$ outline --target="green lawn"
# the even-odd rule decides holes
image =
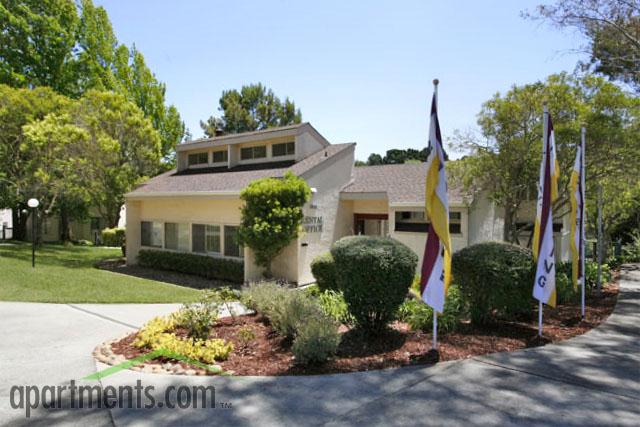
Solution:
[[[47,244],[37,250],[35,270],[31,265],[31,245],[23,243],[0,243],[0,300],[63,303],[177,303],[193,301],[198,298],[200,291],[193,289],[97,269],[93,266],[100,260],[121,256],[120,249],[112,248],[53,245]]]

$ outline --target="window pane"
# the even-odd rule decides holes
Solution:
[[[226,162],[227,160],[227,153],[226,149],[221,151],[214,151],[213,154],[213,163],[219,163]]]
[[[458,220],[458,222],[461,218],[461,212],[459,212],[453,211],[455,212],[450,212],[449,215],[450,220]]]
[[[220,226],[214,225],[206,225],[206,248],[207,252],[220,253]]]
[[[200,224],[193,224],[192,229],[192,252],[205,253],[205,226]]]
[[[178,246],[178,241],[177,224],[173,223],[165,223],[165,248],[168,249],[177,250]]]
[[[188,252],[189,250],[189,229],[188,224],[178,224],[178,250]]]
[[[189,154],[188,159],[188,163],[190,166],[193,165],[207,164],[208,162],[208,153],[206,152],[202,152],[204,153],[199,153]]]
[[[266,146],[255,146],[257,147],[253,147],[253,158],[265,158],[266,156]]]
[[[158,247],[162,247],[162,223],[156,222],[143,221],[141,224],[141,246]]]
[[[272,155],[275,157],[284,156],[287,154],[286,151],[286,144],[274,144],[272,147]]]
[[[241,160],[245,160],[252,159],[253,157],[253,151],[251,147],[247,148],[241,148]]]
[[[238,226],[224,226],[224,256],[243,257],[243,250],[242,252],[241,247],[237,242],[237,234]]]
[[[144,246],[151,246],[151,224],[152,223],[143,221],[142,223],[141,221],[141,245]]]
[[[423,211],[397,211],[395,215],[395,231],[418,232],[427,232],[428,228],[428,223],[425,218],[425,215]]]
[[[451,234],[461,234],[461,224],[459,223],[450,223],[449,226],[449,230]]]
[[[286,149],[287,155],[294,155],[295,153],[295,143],[293,142],[291,142],[286,144]]]

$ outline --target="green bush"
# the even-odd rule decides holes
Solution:
[[[640,231],[635,230],[631,235],[631,242],[622,248],[622,256],[625,262],[632,263],[636,263],[640,262]]]
[[[176,314],[176,325],[187,329],[189,337],[198,340],[207,340],[211,329],[218,318],[219,312],[219,303],[215,294],[205,292],[198,302],[185,304]]]
[[[398,320],[405,322],[415,331],[420,330],[430,332],[433,327],[433,309],[421,300],[414,298],[406,300],[401,306],[398,311]],[[438,316],[438,331],[441,333],[451,332],[456,329],[465,315],[465,305],[464,300],[458,286],[452,284],[449,288],[445,301],[443,313]]]
[[[316,364],[323,363],[335,354],[338,348],[340,341],[337,324],[331,319],[325,316],[313,316],[300,325],[292,346],[292,351],[296,359],[296,363],[305,364]]]
[[[296,363],[321,363],[336,352],[340,339],[337,323],[324,313],[314,297],[308,292],[288,289],[273,282],[262,282],[250,284],[242,290],[242,301],[249,307],[268,318],[273,328],[280,335],[293,340],[292,351],[296,357]]]
[[[163,270],[174,271],[182,273],[198,275],[206,278],[238,283],[242,283],[244,279],[244,262],[236,260],[221,258],[216,258],[188,253],[182,253],[147,249],[139,250],[138,261],[140,266]]]
[[[469,246],[455,253],[452,260],[452,269],[455,280],[469,309],[472,322],[479,324],[488,323],[495,316],[511,319],[531,313],[531,307],[533,302],[532,289],[535,273],[533,258],[530,250],[511,244],[496,242],[488,242]]]
[[[244,297],[243,300],[249,307],[268,318],[272,326],[276,331],[279,334],[290,339],[294,337],[298,328],[307,319],[322,314],[321,309],[307,293],[299,291],[287,289],[272,282],[259,282],[250,285],[243,290]]]
[[[598,266],[597,262],[589,261],[585,261],[585,286],[587,290],[591,290],[596,288],[597,284],[597,276]],[[606,264],[602,263],[602,284],[608,283],[612,280],[612,276],[610,267]]]
[[[321,291],[332,290],[336,291],[338,289],[336,281],[336,272],[335,263],[330,252],[326,252],[316,257],[311,264],[311,271],[315,279],[318,286]]]
[[[579,301],[581,293],[580,288],[574,289],[572,274],[572,262],[562,262],[556,265],[556,285],[557,303],[564,304]]]
[[[338,291],[328,290],[319,294],[317,298],[321,308],[325,315],[340,323],[347,324],[353,323],[353,318],[350,314],[346,302],[342,293]]]
[[[343,292],[344,298],[357,326],[365,332],[375,334],[380,333],[395,316],[398,308],[402,303],[413,280],[418,259],[415,253],[405,245],[391,238],[364,236],[353,236],[340,239],[332,246],[331,253],[334,259],[337,273],[336,278],[339,289]]]
[[[117,247],[122,247],[125,242],[125,228],[106,228],[101,231],[102,243],[104,246]]]

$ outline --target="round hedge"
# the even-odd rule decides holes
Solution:
[[[338,289],[336,281],[336,272],[334,260],[330,252],[326,252],[319,255],[311,262],[311,271],[316,281],[318,288],[322,291],[332,290],[337,291]]]
[[[331,249],[336,271],[336,283],[343,294],[349,310],[357,326],[367,333],[379,334],[393,318],[397,310],[402,303],[414,278],[418,257],[413,251],[399,241],[389,238],[366,236],[352,236],[339,239]]]
[[[455,253],[452,259],[452,270],[455,280],[468,304],[472,322],[478,324],[487,324],[496,316],[508,319],[514,319],[524,315],[530,315],[533,302],[532,291],[535,273],[535,268],[532,253],[529,249],[507,243],[495,242],[488,242],[469,246]]]

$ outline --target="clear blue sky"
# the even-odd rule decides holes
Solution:
[[[545,0],[523,1],[496,0],[484,1],[242,1],[94,0],[107,9],[118,39],[128,45],[135,43],[158,78],[167,84],[167,100],[176,106],[194,137],[203,136],[198,121],[218,112],[218,100],[223,89],[238,88],[247,83],[262,82],[282,98],[289,96],[302,111],[304,120],[310,122],[333,143],[358,142],[356,157],[364,160],[372,152],[384,153],[389,148],[421,148],[426,144],[428,124],[428,105],[432,91],[432,78],[440,78],[439,97],[440,121],[445,141],[455,129],[473,129],[482,103],[498,91],[506,91],[513,83],[522,84],[542,79],[551,73],[574,70],[578,55],[566,53],[583,43],[577,36],[560,32],[543,24],[522,19],[519,13]]]

